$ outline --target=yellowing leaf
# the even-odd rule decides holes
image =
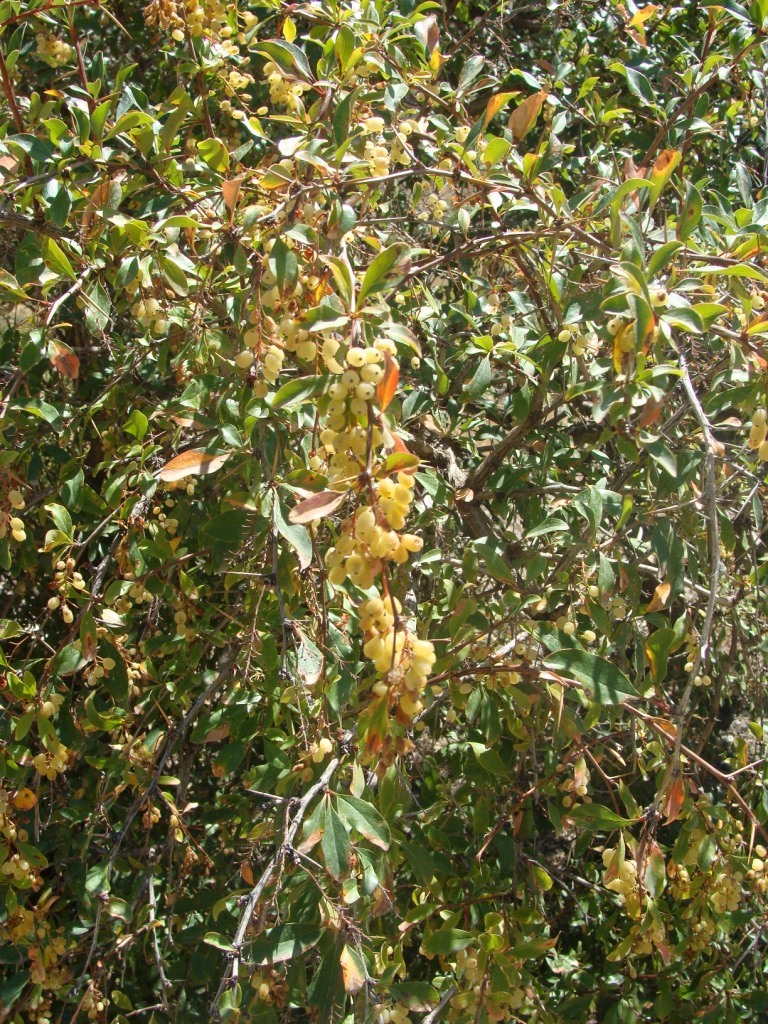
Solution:
[[[661,5],[649,4],[637,11],[628,23],[627,27],[632,28],[642,28],[645,22],[649,20],[657,11],[661,9]]]
[[[37,803],[37,796],[30,788],[24,787],[13,794],[12,801],[13,806],[18,810],[24,811],[32,809]]]
[[[534,125],[541,110],[547,95],[547,90],[542,90],[526,98],[511,114],[508,122],[508,126],[512,132],[515,141],[521,141]]]
[[[219,454],[213,454],[198,449],[185,451],[167,462],[157,474],[157,478],[164,482],[173,482],[194,475],[208,475],[218,470],[230,458],[229,453]]]
[[[484,115],[484,126],[487,126],[493,118],[506,104],[514,94],[511,92],[502,92],[491,97],[488,101]]]
[[[365,985],[366,975],[365,968],[360,954],[345,944],[340,955],[340,962],[345,991],[353,996]]]
[[[306,524],[331,514],[345,499],[347,492],[324,491],[315,494],[301,502],[288,513],[288,521],[293,524]]]
[[[671,591],[671,584],[665,581],[658,584],[655,589],[653,597],[646,610],[646,614],[658,611],[666,607]]]

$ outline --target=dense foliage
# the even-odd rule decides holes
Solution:
[[[762,693],[768,642],[766,511],[768,368],[768,3],[446,3],[382,0],[240,3],[231,0],[0,0],[0,1020],[15,1024],[91,1021],[393,1022],[742,1021],[767,1013],[768,804]]]

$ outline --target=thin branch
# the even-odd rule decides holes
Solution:
[[[456,986],[451,985],[441,998],[436,1007],[427,1014],[422,1020],[421,1024],[435,1024],[439,1020],[450,1001],[457,992]]]
[[[224,975],[210,1009],[212,1015],[218,1016],[218,1000],[230,981],[236,985],[242,958],[242,949],[246,933],[251,923],[254,911],[271,881],[282,865],[286,855],[292,846],[309,808],[315,797],[329,786],[331,779],[342,760],[336,756],[327,765],[321,775],[300,800],[293,816],[285,829],[281,845],[276,850],[245,901],[233,940],[234,952],[231,963]]]
[[[685,689],[679,702],[676,718],[676,735],[669,766],[652,805],[653,812],[658,811],[668,786],[678,773],[683,744],[687,711],[699,669],[707,661],[713,625],[718,599],[718,592],[721,570],[720,544],[715,467],[715,443],[708,420],[692,383],[685,355],[681,348],[679,355],[683,388],[701,430],[705,447],[705,473],[702,497],[706,510],[709,557],[709,590],[704,623]]]

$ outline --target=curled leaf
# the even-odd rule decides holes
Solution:
[[[209,475],[218,470],[230,458],[230,453],[217,454],[198,449],[194,449],[182,453],[169,460],[157,474],[157,478],[164,482],[173,482],[189,476],[198,475],[202,476]]]

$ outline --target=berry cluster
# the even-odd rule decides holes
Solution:
[[[292,111],[303,110],[302,96],[312,87],[290,76],[285,75],[276,63],[269,61],[263,66],[269,88],[269,97],[272,104],[286,108]]]
[[[71,45],[56,37],[53,33],[41,31],[36,34],[37,52],[41,60],[53,67],[58,67],[69,63],[75,58],[75,50]]]
[[[379,697],[387,697],[390,702],[397,700],[399,715],[406,724],[411,724],[412,720],[424,708],[420,697],[424,690],[430,673],[436,659],[433,645],[430,641],[418,639],[400,624],[401,605],[398,599],[387,596],[367,599],[360,606],[360,625],[364,635],[364,652],[384,679],[373,685],[373,692]]]
[[[63,773],[68,768],[70,757],[70,751],[60,743],[51,742],[48,749],[36,755],[33,759],[33,764],[38,774],[51,781],[55,780],[58,775]]]
[[[602,854],[602,858],[605,869],[603,880],[605,888],[617,893],[626,907],[628,916],[632,918],[639,918],[641,911],[641,900],[636,861],[626,857],[622,845],[615,849],[605,849]]]
[[[141,296],[131,307],[131,312],[145,329],[150,330],[153,335],[157,337],[165,336],[168,329],[168,320],[159,302],[155,297],[151,295],[145,298]]]
[[[7,493],[8,509],[0,508],[0,540],[6,536],[9,528],[14,541],[21,543],[26,540],[25,524],[19,516],[11,513],[23,510],[25,506],[25,502],[21,493],[16,489],[12,489]]]
[[[757,844],[754,849],[754,855],[751,861],[750,867],[746,876],[747,880],[752,883],[759,894],[764,895],[768,890],[768,851],[763,845]]]
[[[86,589],[86,583],[81,573],[75,569],[76,561],[70,557],[65,560],[59,560],[56,564],[56,569],[52,586],[57,592],[47,601],[47,606],[50,611],[54,611],[60,608],[63,621],[68,625],[74,621],[74,612],[67,602],[67,598]]]

